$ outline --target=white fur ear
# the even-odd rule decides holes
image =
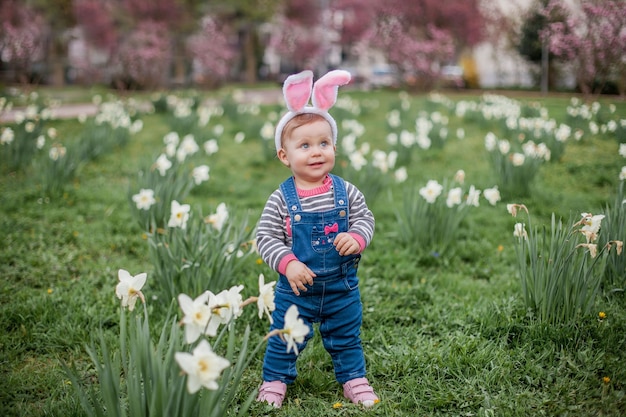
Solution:
[[[313,74],[311,70],[306,70],[297,74],[291,75],[286,79],[283,85],[283,94],[285,98],[288,109],[293,112],[297,112],[303,109],[308,103],[312,92]]]
[[[338,88],[340,86],[349,83],[351,76],[349,72],[342,70],[334,70],[329,72],[315,82],[313,89],[312,102],[314,107],[324,111],[326,111],[332,107],[335,103],[337,98]]]

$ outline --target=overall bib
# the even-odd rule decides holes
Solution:
[[[364,357],[360,337],[360,330],[362,322],[362,307],[358,285],[357,270],[360,255],[340,256],[333,244],[336,234],[348,231],[348,198],[344,181],[338,177],[330,175],[333,181],[335,208],[324,212],[303,212],[292,176],[281,185],[291,220],[292,238],[292,251],[299,260],[307,265],[317,275],[312,286],[307,285],[307,292],[301,291],[299,297],[294,294],[285,276],[281,274],[275,289],[275,300],[276,308],[272,315],[274,322],[270,330],[283,328],[285,311],[293,304],[297,306],[301,317],[311,330],[303,343],[298,345],[298,351],[302,351],[313,334],[313,323],[319,323],[319,329],[324,346],[331,356],[337,381],[342,384],[352,379],[364,377],[366,373]],[[293,382],[297,375],[295,354],[286,352],[286,343],[276,336],[268,339],[263,368],[263,381],[280,381],[288,384]]]

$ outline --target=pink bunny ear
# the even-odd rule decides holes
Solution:
[[[313,79],[313,73],[308,69],[297,74],[291,75],[286,79],[283,85],[283,93],[289,110],[293,112],[297,112],[303,109],[307,104],[311,95]]]
[[[335,103],[337,98],[338,87],[346,84],[350,81],[351,77],[349,72],[342,70],[334,70],[329,72],[319,79],[316,82],[313,87],[313,94],[312,99],[313,107],[326,111],[332,107]]]

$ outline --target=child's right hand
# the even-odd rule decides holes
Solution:
[[[300,290],[306,292],[307,290],[306,285],[313,285],[313,278],[317,275],[312,270],[303,263],[297,260],[290,261],[286,268],[285,275],[295,295],[300,296]]]

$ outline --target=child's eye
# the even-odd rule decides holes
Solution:
[[[327,141],[322,141],[321,146],[323,147],[327,147],[329,144],[329,142]]]
[[[309,145],[308,143],[305,143],[300,146],[304,149],[308,149]]]

